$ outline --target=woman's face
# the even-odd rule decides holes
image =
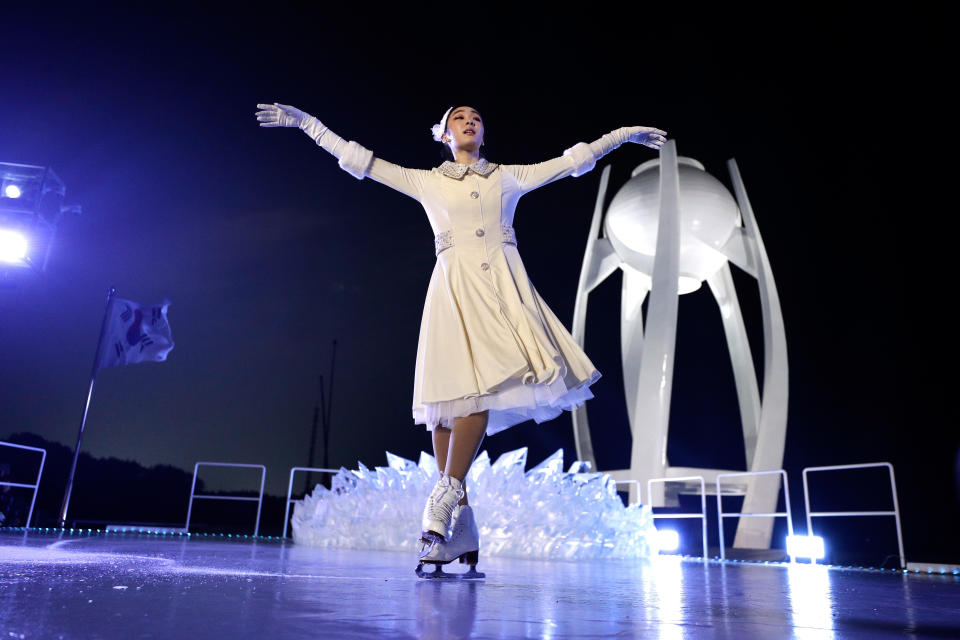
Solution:
[[[443,140],[450,145],[452,150],[477,150],[483,142],[484,134],[484,126],[480,114],[470,106],[461,106],[452,110],[447,121],[447,128]]]

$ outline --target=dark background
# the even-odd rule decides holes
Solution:
[[[267,491],[284,493],[288,468],[306,463],[319,374],[329,377],[332,340],[338,340],[331,416],[330,465],[384,464],[384,449],[412,459],[430,447],[428,434],[409,417],[421,309],[434,259],[431,229],[419,204],[370,180],[356,181],[298,130],[259,129],[254,118],[256,102],[293,103],[387,160],[422,169],[441,162],[428,130],[450,104],[472,104],[483,114],[488,130],[486,154],[494,162],[536,162],[623,125],[656,125],[729,187],[725,161],[736,157],[771,261],[786,323],[790,369],[790,405],[785,467],[792,475],[794,507],[802,506],[800,471],[805,466],[890,460],[897,469],[908,559],[955,561],[957,422],[948,381],[937,365],[949,358],[952,327],[938,294],[947,274],[938,262],[948,238],[933,209],[903,206],[900,195],[918,187],[903,178],[932,122],[908,118],[903,87],[932,31],[920,33],[911,17],[844,11],[677,16],[596,4],[575,14],[484,4],[435,5],[416,11],[364,6],[354,12],[276,4],[246,13],[191,6],[27,10],[7,7],[1,49],[0,160],[53,166],[85,213],[64,219],[46,275],[0,293],[0,437],[24,431],[72,446],[79,422],[107,288],[146,305],[168,298],[176,347],[167,361],[100,372],[83,450],[95,455],[191,469],[197,459],[267,464]],[[705,287],[681,299],[669,455],[672,464],[734,468],[745,464],[732,376],[716,306]],[[514,219],[522,255],[532,281],[559,318],[568,323],[602,165],[613,164],[610,197],[654,151],[627,144],[580,178],[562,180],[524,198]],[[600,469],[624,468],[629,462],[629,438],[619,359],[619,274],[591,294],[586,351],[603,374],[588,405]],[[524,423],[484,442],[492,456],[524,445],[532,463],[563,447],[569,462],[575,456],[569,414],[546,424]],[[735,274],[757,360],[762,362],[760,317],[755,282]],[[881,480],[862,487],[875,500],[887,489]],[[236,481],[210,477],[210,486],[234,487]]]

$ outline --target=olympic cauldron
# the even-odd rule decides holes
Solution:
[[[736,197],[698,161],[677,155],[675,139],[662,146],[659,158],[640,164],[612,199],[604,217],[604,205],[611,167],[603,170],[580,278],[571,333],[582,347],[585,339],[588,294],[617,269],[622,270],[621,321],[621,353],[628,418],[632,436],[630,468],[608,471],[615,480],[630,484],[632,499],[656,506],[675,505],[677,493],[715,493],[718,479],[721,493],[744,495],[743,512],[770,513],[776,509],[780,481],[757,482],[756,476],[743,476],[745,472],[772,471],[782,467],[785,439],[788,383],[785,333],[779,299],[766,251],[735,160],[730,159],[727,164]],[[736,384],[747,469],[685,468],[670,465],[666,456],[679,295],[697,291],[706,280],[719,309]],[[757,280],[763,324],[764,375],[762,397],[729,263]],[[740,518],[735,546],[761,548],[769,546],[773,518]],[[573,424],[578,459],[596,464],[585,405],[574,411]],[[650,296],[645,315],[643,302]]]

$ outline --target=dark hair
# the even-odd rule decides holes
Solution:
[[[447,143],[441,143],[441,155],[444,160],[454,162],[455,158]],[[484,121],[484,146],[481,146],[479,150],[479,158],[485,158],[484,147],[486,144],[486,125]],[[454,103],[454,106],[451,112],[459,107],[471,104],[472,103],[462,102],[460,103]],[[443,122],[444,127],[445,131],[447,122]]]

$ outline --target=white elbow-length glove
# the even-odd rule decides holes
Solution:
[[[659,150],[666,140],[666,131],[652,127],[634,126],[632,127],[621,127],[588,144],[581,142],[566,150],[563,155],[573,156],[576,166],[572,175],[576,177],[591,170],[599,159],[625,142],[631,142],[641,144]]]
[[[373,152],[352,141],[346,142],[313,116],[291,105],[274,104],[258,104],[257,119],[261,127],[299,127],[318,144],[337,158],[340,167],[355,177],[361,179],[366,176],[373,159]]]

